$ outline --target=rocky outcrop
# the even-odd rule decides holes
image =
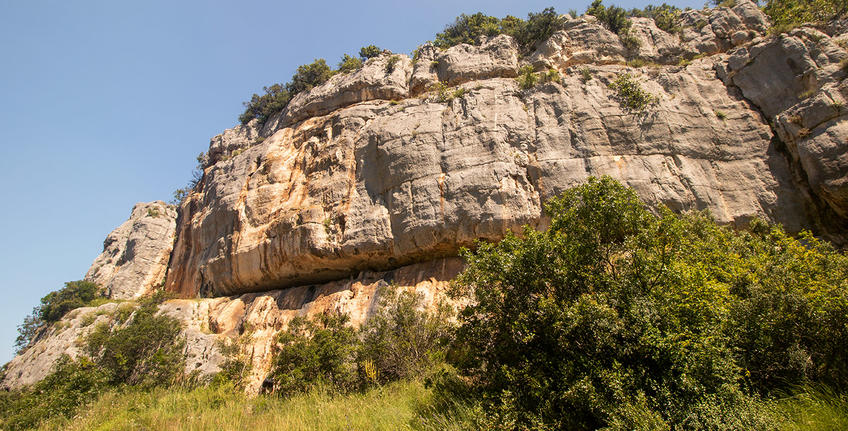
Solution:
[[[815,195],[826,203],[840,218],[848,218],[848,109],[845,105],[848,101],[848,51],[834,41],[843,35],[832,37],[811,27],[802,27],[791,32],[732,51],[727,63],[717,66],[718,75],[730,86],[739,88],[744,97],[754,103],[773,125],[778,137],[787,147],[795,162],[799,164],[804,180]]]
[[[464,83],[462,96],[443,104],[431,98],[364,102],[285,127],[242,154],[208,168],[200,190],[184,203],[167,288],[187,296],[235,294],[332,280],[366,269],[384,269],[453,253],[477,239],[497,240],[510,230],[540,223],[542,201],[594,175],[608,174],[635,188],[648,203],[666,205],[676,210],[709,209],[721,222],[742,224],[760,215],[796,230],[809,225],[802,195],[792,180],[788,161],[774,146],[771,130],[760,114],[733,88],[728,89],[715,75],[712,59],[701,59],[686,67],[638,70],[621,65],[589,66],[592,79],[584,83],[578,70],[565,70],[562,83],[548,83],[523,92],[513,78],[494,78]],[[632,73],[645,89],[659,96],[659,103],[643,115],[623,111],[608,83],[623,73]]]
[[[110,299],[132,299],[137,298],[160,286],[164,280],[172,247],[174,241],[176,213],[175,209],[161,201],[146,203],[139,203],[134,206],[130,218],[107,236],[103,251],[95,260],[85,276],[85,280],[96,283]]]

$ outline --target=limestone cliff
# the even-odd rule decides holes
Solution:
[[[432,302],[462,267],[457,251],[479,239],[496,240],[524,225],[544,227],[543,202],[592,175],[609,175],[634,188],[651,206],[665,205],[677,211],[709,209],[719,222],[742,226],[753,217],[764,217],[793,231],[808,229],[844,245],[848,234],[848,24],[835,22],[826,28],[805,27],[777,36],[767,36],[768,20],[750,0],[737,0],[735,7],[682,13],[679,34],[664,33],[649,19],[634,19],[632,32],[641,45],[630,49],[592,17],[569,18],[563,28],[523,58],[510,36],[493,37],[476,46],[459,45],[442,51],[429,44],[419,48],[417,58],[387,54],[371,59],[358,71],[334,76],[327,83],[300,94],[261,127],[256,121],[230,129],[212,139],[202,180],[179,208],[173,244],[167,219],[131,218],[131,227],[116,229],[87,277],[103,285],[116,298],[136,298],[161,279],[162,257],[170,253],[165,288],[186,299],[168,301],[160,308],[186,322],[188,371],[214,372],[221,360],[217,342],[243,336],[255,370],[249,389],[256,390],[269,366],[273,337],[293,316],[335,309],[351,312],[355,324],[365,320],[373,306],[377,287],[388,282],[424,292]],[[15,387],[35,381],[48,371],[57,351],[66,351],[83,329],[76,315],[66,317],[65,332],[51,332],[10,363],[3,386]],[[609,84],[627,72],[658,100],[643,113],[624,109]],[[516,81],[521,66],[530,64],[540,71],[555,69],[561,78],[525,88]]]

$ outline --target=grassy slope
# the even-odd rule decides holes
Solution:
[[[429,415],[424,426],[417,416],[418,409],[428,404],[431,398],[431,391],[418,381],[396,383],[361,394],[340,395],[317,391],[285,399],[272,396],[247,397],[232,388],[225,387],[188,390],[174,389],[157,389],[150,392],[108,392],[87,407],[77,417],[70,420],[53,420],[42,424],[39,430],[165,430],[184,431],[225,429],[258,431],[271,430],[395,430],[428,429],[443,431],[472,428],[468,424],[440,414]],[[765,405],[764,409],[782,420],[782,430],[848,430],[848,397],[815,390]],[[460,416],[468,417],[468,412],[461,412]]]
[[[337,429],[372,430],[396,430],[411,429],[410,421],[415,417],[416,407],[428,401],[431,392],[418,382],[402,382],[369,391],[363,394],[333,395],[316,391],[286,399],[271,396],[247,397],[232,388],[202,388],[191,390],[159,389],[148,392],[109,392],[83,410],[77,417],[69,421],[54,420],[41,425],[40,430],[177,430],[181,431],[226,429],[231,430],[333,430]]]

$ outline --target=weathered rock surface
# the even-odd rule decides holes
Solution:
[[[104,243],[104,250],[94,261],[84,279],[98,284],[111,299],[131,299],[138,298],[161,284],[164,280],[174,240],[176,213],[175,209],[161,201],[146,203],[139,203],[134,206],[130,218],[108,235]]]
[[[811,27],[803,27],[786,34],[732,51],[726,64],[718,67],[718,73],[728,85],[738,87],[746,98],[754,103],[773,124],[778,137],[788,148],[791,155],[800,166],[811,190],[842,218],[848,218],[848,109],[845,104],[848,100],[848,70],[843,66],[848,60],[848,52],[827,35]]]
[[[380,101],[363,102],[283,128],[238,156],[208,168],[200,191],[184,204],[167,288],[189,296],[234,294],[331,280],[365,269],[382,269],[452,253],[477,239],[498,240],[509,230],[540,222],[542,201],[594,175],[608,174],[637,189],[643,199],[652,204],[664,204],[676,210],[710,209],[721,223],[744,223],[756,215],[778,221],[795,230],[809,225],[802,196],[792,179],[787,159],[773,146],[771,129],[735,88],[728,88],[714,75],[712,59],[701,59],[686,67],[638,70],[619,65],[589,66],[594,79],[583,84],[577,70],[566,70],[561,84],[548,83],[523,92],[514,79],[498,78],[467,82],[464,95],[445,104],[427,99],[406,99],[397,104]],[[647,90],[659,96],[659,103],[644,115],[624,112],[607,84],[624,72],[633,73]]]

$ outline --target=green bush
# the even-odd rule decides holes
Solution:
[[[394,55],[389,58],[385,66],[385,72],[386,74],[390,74],[394,71],[397,64],[400,60],[400,56]]]
[[[309,90],[325,82],[332,76],[333,72],[324,59],[316,59],[313,63],[299,66],[289,82],[285,84],[275,84],[269,87],[263,87],[265,94],[261,95],[254,94],[249,102],[245,102],[245,111],[240,115],[239,120],[242,124],[246,124],[255,118],[259,120],[260,127],[274,114],[283,110],[291,99],[298,93]]]
[[[19,335],[16,340],[15,345],[18,352],[22,352],[42,329],[58,321],[68,312],[74,309],[86,306],[98,298],[103,298],[97,285],[88,281],[80,280],[65,283],[65,287],[57,291],[50,292],[40,300],[41,304],[33,308],[32,312],[18,328]]]
[[[513,36],[523,53],[531,53],[535,48],[536,44],[550,37],[553,33],[562,28],[563,21],[553,8],[549,7],[538,13],[529,13],[526,21],[510,15],[502,19],[478,13],[470,15],[463,14],[456,18],[454,23],[446,27],[444,31],[437,34],[434,43],[436,47],[446,48],[463,43],[476,45],[483,36],[490,37],[505,34]]]
[[[338,65],[338,72],[343,73],[349,73],[357,70],[361,68],[363,64],[363,60],[358,58],[352,57],[345,53]]]
[[[653,18],[657,27],[669,33],[675,33],[679,31],[678,20],[682,11],[677,7],[664,3],[660,6],[649,5],[642,9],[632,9],[626,14],[631,17]]]
[[[463,310],[450,359],[460,376],[439,391],[469,396],[482,406],[483,418],[507,428],[595,429],[606,426],[634,429],[774,429],[774,425],[758,395],[801,382],[822,382],[845,388],[848,376],[848,349],[843,341],[848,335],[848,258],[807,234],[795,240],[778,228],[755,222],[750,233],[718,226],[707,214],[676,215],[665,209],[655,216],[631,191],[606,176],[570,190],[545,205],[552,224],[545,233],[526,228],[521,238],[511,234],[498,244],[479,243],[476,252],[464,252],[468,266],[455,283],[454,292],[472,304]]]
[[[658,103],[658,97],[644,90],[630,73],[625,73],[618,76],[616,80],[610,83],[609,86],[616,94],[615,96],[622,108],[630,112],[644,112],[649,107]]]
[[[521,89],[530,89],[534,87],[538,81],[538,76],[535,74],[533,66],[529,65],[525,65],[519,69],[519,75],[516,79]]]
[[[384,50],[374,45],[369,45],[360,49],[359,54],[360,59],[363,61],[379,56]]]
[[[252,370],[252,364],[249,357],[244,354],[245,346],[245,338],[240,337],[229,344],[224,342],[219,343],[219,348],[222,354],[226,358],[220,367],[221,371],[214,376],[211,383],[214,385],[231,385],[237,389],[243,389],[247,382],[247,378]]]
[[[274,382],[274,392],[283,395],[289,395],[318,387],[329,387],[344,392],[354,389],[357,385],[357,368],[355,362],[357,343],[356,330],[348,325],[349,315],[337,313],[324,313],[312,319],[296,317],[289,324],[288,330],[280,333],[277,339],[279,350],[276,354],[271,375]]]
[[[594,0],[587,10],[586,14],[595,16],[607,29],[617,34],[625,48],[631,51],[637,50],[642,43],[631,32],[631,23],[627,17],[627,13],[623,8],[615,6],[606,7],[602,4],[602,0]]]
[[[24,390],[0,393],[0,428],[9,431],[30,429],[35,428],[41,421],[61,416],[68,418],[72,417],[80,406],[96,399],[100,392],[107,386],[108,378],[95,364],[85,358],[74,361],[64,354],[57,362],[52,372],[42,380],[33,386]]]
[[[513,17],[504,18],[501,24],[504,29],[504,33],[513,36],[521,48],[524,53],[534,52],[536,44],[549,38],[557,31],[562,28],[563,21],[553,7],[549,7],[538,13],[529,13],[526,22]],[[510,18],[517,21],[509,26],[505,25],[505,21]]]
[[[326,63],[325,59],[316,59],[313,63],[299,66],[296,72],[291,79],[286,85],[286,90],[293,96],[301,92],[310,90],[316,86],[320,85],[327,81],[333,74],[332,70]]]
[[[432,310],[425,309],[422,294],[404,291],[386,286],[379,291],[380,302],[376,314],[363,325],[360,332],[361,344],[358,350],[358,361],[363,373],[365,364],[372,363],[376,376],[363,375],[367,380],[382,383],[405,379],[412,379],[423,374],[435,365],[443,361],[444,348],[443,343],[450,334],[451,328],[449,321],[452,311],[448,306],[438,305]]]
[[[586,14],[594,16],[610,31],[619,35],[626,32],[630,29],[631,24],[627,17],[627,13],[623,8],[615,6],[606,7],[602,4],[602,0],[594,0],[586,12]]]
[[[275,84],[269,87],[262,87],[266,94],[262,95],[254,94],[249,102],[245,102],[245,111],[240,115],[239,120],[242,124],[246,124],[255,118],[258,119],[260,124],[264,124],[273,114],[282,110],[287,104],[292,96],[283,84]]]
[[[101,369],[108,374],[110,383],[114,385],[126,384],[145,387],[168,385],[176,383],[183,377],[184,361],[183,351],[185,343],[180,337],[181,325],[177,319],[161,314],[157,315],[157,305],[150,303],[139,307],[129,318],[127,323],[111,327],[105,324],[100,324],[86,337],[84,350]]]
[[[443,32],[437,33],[434,41],[434,45],[441,48],[447,48],[464,43],[473,45],[477,44],[481,36],[495,36],[502,33],[501,20],[492,16],[488,16],[479,12],[472,15],[461,14],[453,24],[447,26]],[[514,20],[511,18],[509,22],[511,26],[515,24]]]
[[[775,28],[790,28],[801,24],[807,22],[813,23],[818,22],[826,22],[836,18],[845,17],[848,12],[848,3],[843,0],[766,0],[763,10],[770,18]]]

